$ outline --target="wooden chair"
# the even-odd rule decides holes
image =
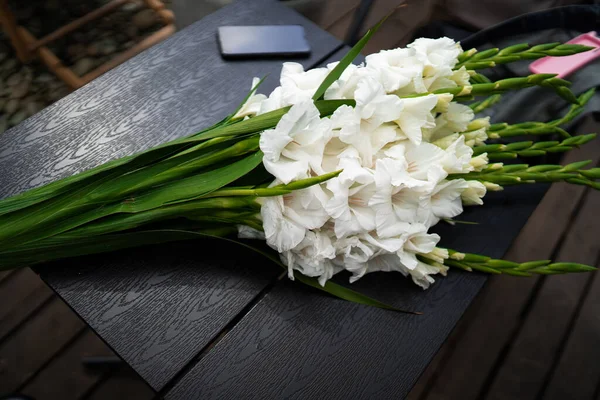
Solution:
[[[97,19],[113,11],[131,0],[113,0],[101,7],[59,28],[53,32],[39,39],[35,37],[23,26],[19,26],[10,9],[6,0],[0,0],[0,23],[8,36],[20,61],[27,64],[36,56],[58,77],[72,89],[76,89],[80,87],[146,49],[163,40],[175,32],[174,15],[171,11],[166,9],[161,0],[144,0],[145,5],[155,11],[165,25],[159,30],[127,50],[82,76],[78,76],[57,57],[46,45]]]

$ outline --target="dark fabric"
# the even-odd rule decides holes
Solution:
[[[583,33],[596,30],[600,27],[600,5],[580,5],[563,7],[522,15],[476,33],[460,42],[464,49],[474,48],[482,49],[494,47],[501,48],[519,43],[527,43],[534,44],[554,42],[566,42]],[[546,121],[557,118],[567,110],[569,105],[549,89],[535,87],[503,95],[500,103],[483,113],[492,117],[492,121],[520,122],[530,120]],[[600,86],[600,60],[595,60],[566,78],[572,82],[571,89],[575,94],[579,94],[591,88]],[[496,67],[482,72],[493,80],[531,74],[529,68],[530,60]],[[587,112],[600,112],[600,93],[597,93],[586,106]]]

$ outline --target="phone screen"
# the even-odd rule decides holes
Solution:
[[[297,25],[274,25],[272,26],[223,26],[218,28],[218,39],[222,56],[226,58],[246,58],[269,57],[284,56],[288,57],[295,56],[308,56],[310,53],[310,47],[305,37],[304,27]]]

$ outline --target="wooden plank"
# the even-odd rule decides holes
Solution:
[[[337,300],[290,282],[282,282],[254,308],[207,354],[202,358],[168,395],[168,399],[189,398],[234,398],[249,392],[259,398],[285,397],[290,398],[303,398],[319,396],[325,398],[401,398],[406,395],[486,279],[486,275],[454,271],[446,278],[441,278],[426,292],[398,274],[371,274],[355,284],[352,288],[401,307],[425,312],[420,316],[393,313]],[[538,185],[490,194],[485,207],[471,208],[464,214],[465,219],[479,221],[480,225],[441,226],[439,230],[446,246],[501,257],[526,220],[546,189]]]
[[[544,389],[545,377],[550,371],[564,336],[569,334],[570,323],[577,310],[580,300],[586,293],[584,289],[589,281],[593,278],[594,274],[571,274],[545,278],[542,286],[516,337],[511,338],[512,346],[504,362],[495,377],[486,398],[494,399],[535,398]],[[600,206],[600,192],[594,191],[588,194],[583,205],[566,237],[557,258],[560,261],[570,261],[594,265],[600,252],[600,243],[597,236],[597,211]],[[579,395],[579,388],[575,387],[571,390],[570,398],[582,399],[587,398]],[[595,382],[591,382],[595,390]]]
[[[20,324],[33,312],[44,303],[50,299],[53,293],[35,273],[29,269],[22,269],[14,272],[10,279],[0,283],[0,311],[0,341],[10,332]]]
[[[85,369],[81,359],[86,356],[114,355],[95,333],[88,329],[79,337],[58,357],[49,364],[30,382],[19,392],[37,399],[77,399],[89,390],[101,378],[101,374],[90,372]]]
[[[55,299],[44,308],[43,312],[38,313],[24,326],[0,344],[0,393],[10,393],[17,390],[23,383],[29,379],[65,345],[79,332],[84,328],[84,324],[60,299]]]
[[[374,0],[369,13],[364,20],[358,37],[362,36],[383,17],[389,14],[388,19],[365,47],[363,54],[369,54],[383,50],[406,45],[415,29],[428,22],[434,9],[434,1],[430,0],[416,2],[393,0]],[[345,39],[354,17],[354,13],[360,1],[350,1],[344,9],[352,4],[352,12],[347,12],[342,16],[329,25],[321,25],[329,32],[341,40]]]
[[[313,21],[314,22],[323,29],[328,31],[339,39],[343,40],[346,32],[342,32],[330,30],[332,28],[338,23],[349,16],[353,16],[353,14],[357,8],[361,0],[331,0],[322,3],[322,9],[320,13]]]
[[[600,274],[595,274],[591,288],[567,342],[562,355],[549,381],[548,385],[544,390],[543,400],[560,400],[569,398],[588,399],[595,399],[594,395],[599,383],[600,371],[600,331],[600,315],[598,311],[600,307]]]
[[[427,399],[475,399],[486,383],[490,371],[509,340],[512,333],[522,323],[521,314],[537,281],[538,277],[522,279],[506,276],[493,276],[474,304],[463,317],[470,327],[458,335],[448,339],[454,343],[447,363],[439,367],[434,381],[427,384]],[[570,220],[575,209],[585,193],[585,187],[566,184],[554,184],[550,189],[515,240],[505,258],[520,262],[535,259],[545,259],[551,256]],[[586,159],[600,160],[599,148],[591,143],[588,145],[568,153],[563,163]]]
[[[95,390],[92,393],[86,400],[103,400],[107,399],[116,400],[129,400],[134,399],[139,400],[154,399],[155,392],[143,381],[132,377],[114,376],[104,382]]]
[[[5,197],[89,168],[99,164],[197,131],[221,119],[235,108],[250,88],[252,77],[270,75],[262,90],[267,91],[277,85],[282,60],[224,61],[219,54],[215,33],[218,26],[225,24],[299,24],[306,27],[306,35],[312,49],[311,57],[296,60],[309,67],[340,46],[339,41],[293,11],[276,2],[254,0],[235,3],[218,11],[123,64],[0,136],[0,197]],[[281,272],[278,268],[270,265],[258,270],[248,265],[249,254],[203,241],[199,244],[143,249],[104,256],[95,256],[40,268],[41,275],[100,335],[107,343],[157,389],[161,388],[267,285]]]
[[[14,271],[0,271],[0,283],[9,277],[13,272]]]

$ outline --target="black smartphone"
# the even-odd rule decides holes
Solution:
[[[310,47],[305,37],[304,27],[299,25],[268,25],[263,26],[223,26],[218,28],[218,40],[222,57],[230,59],[266,58],[273,57],[307,57],[310,53]]]

